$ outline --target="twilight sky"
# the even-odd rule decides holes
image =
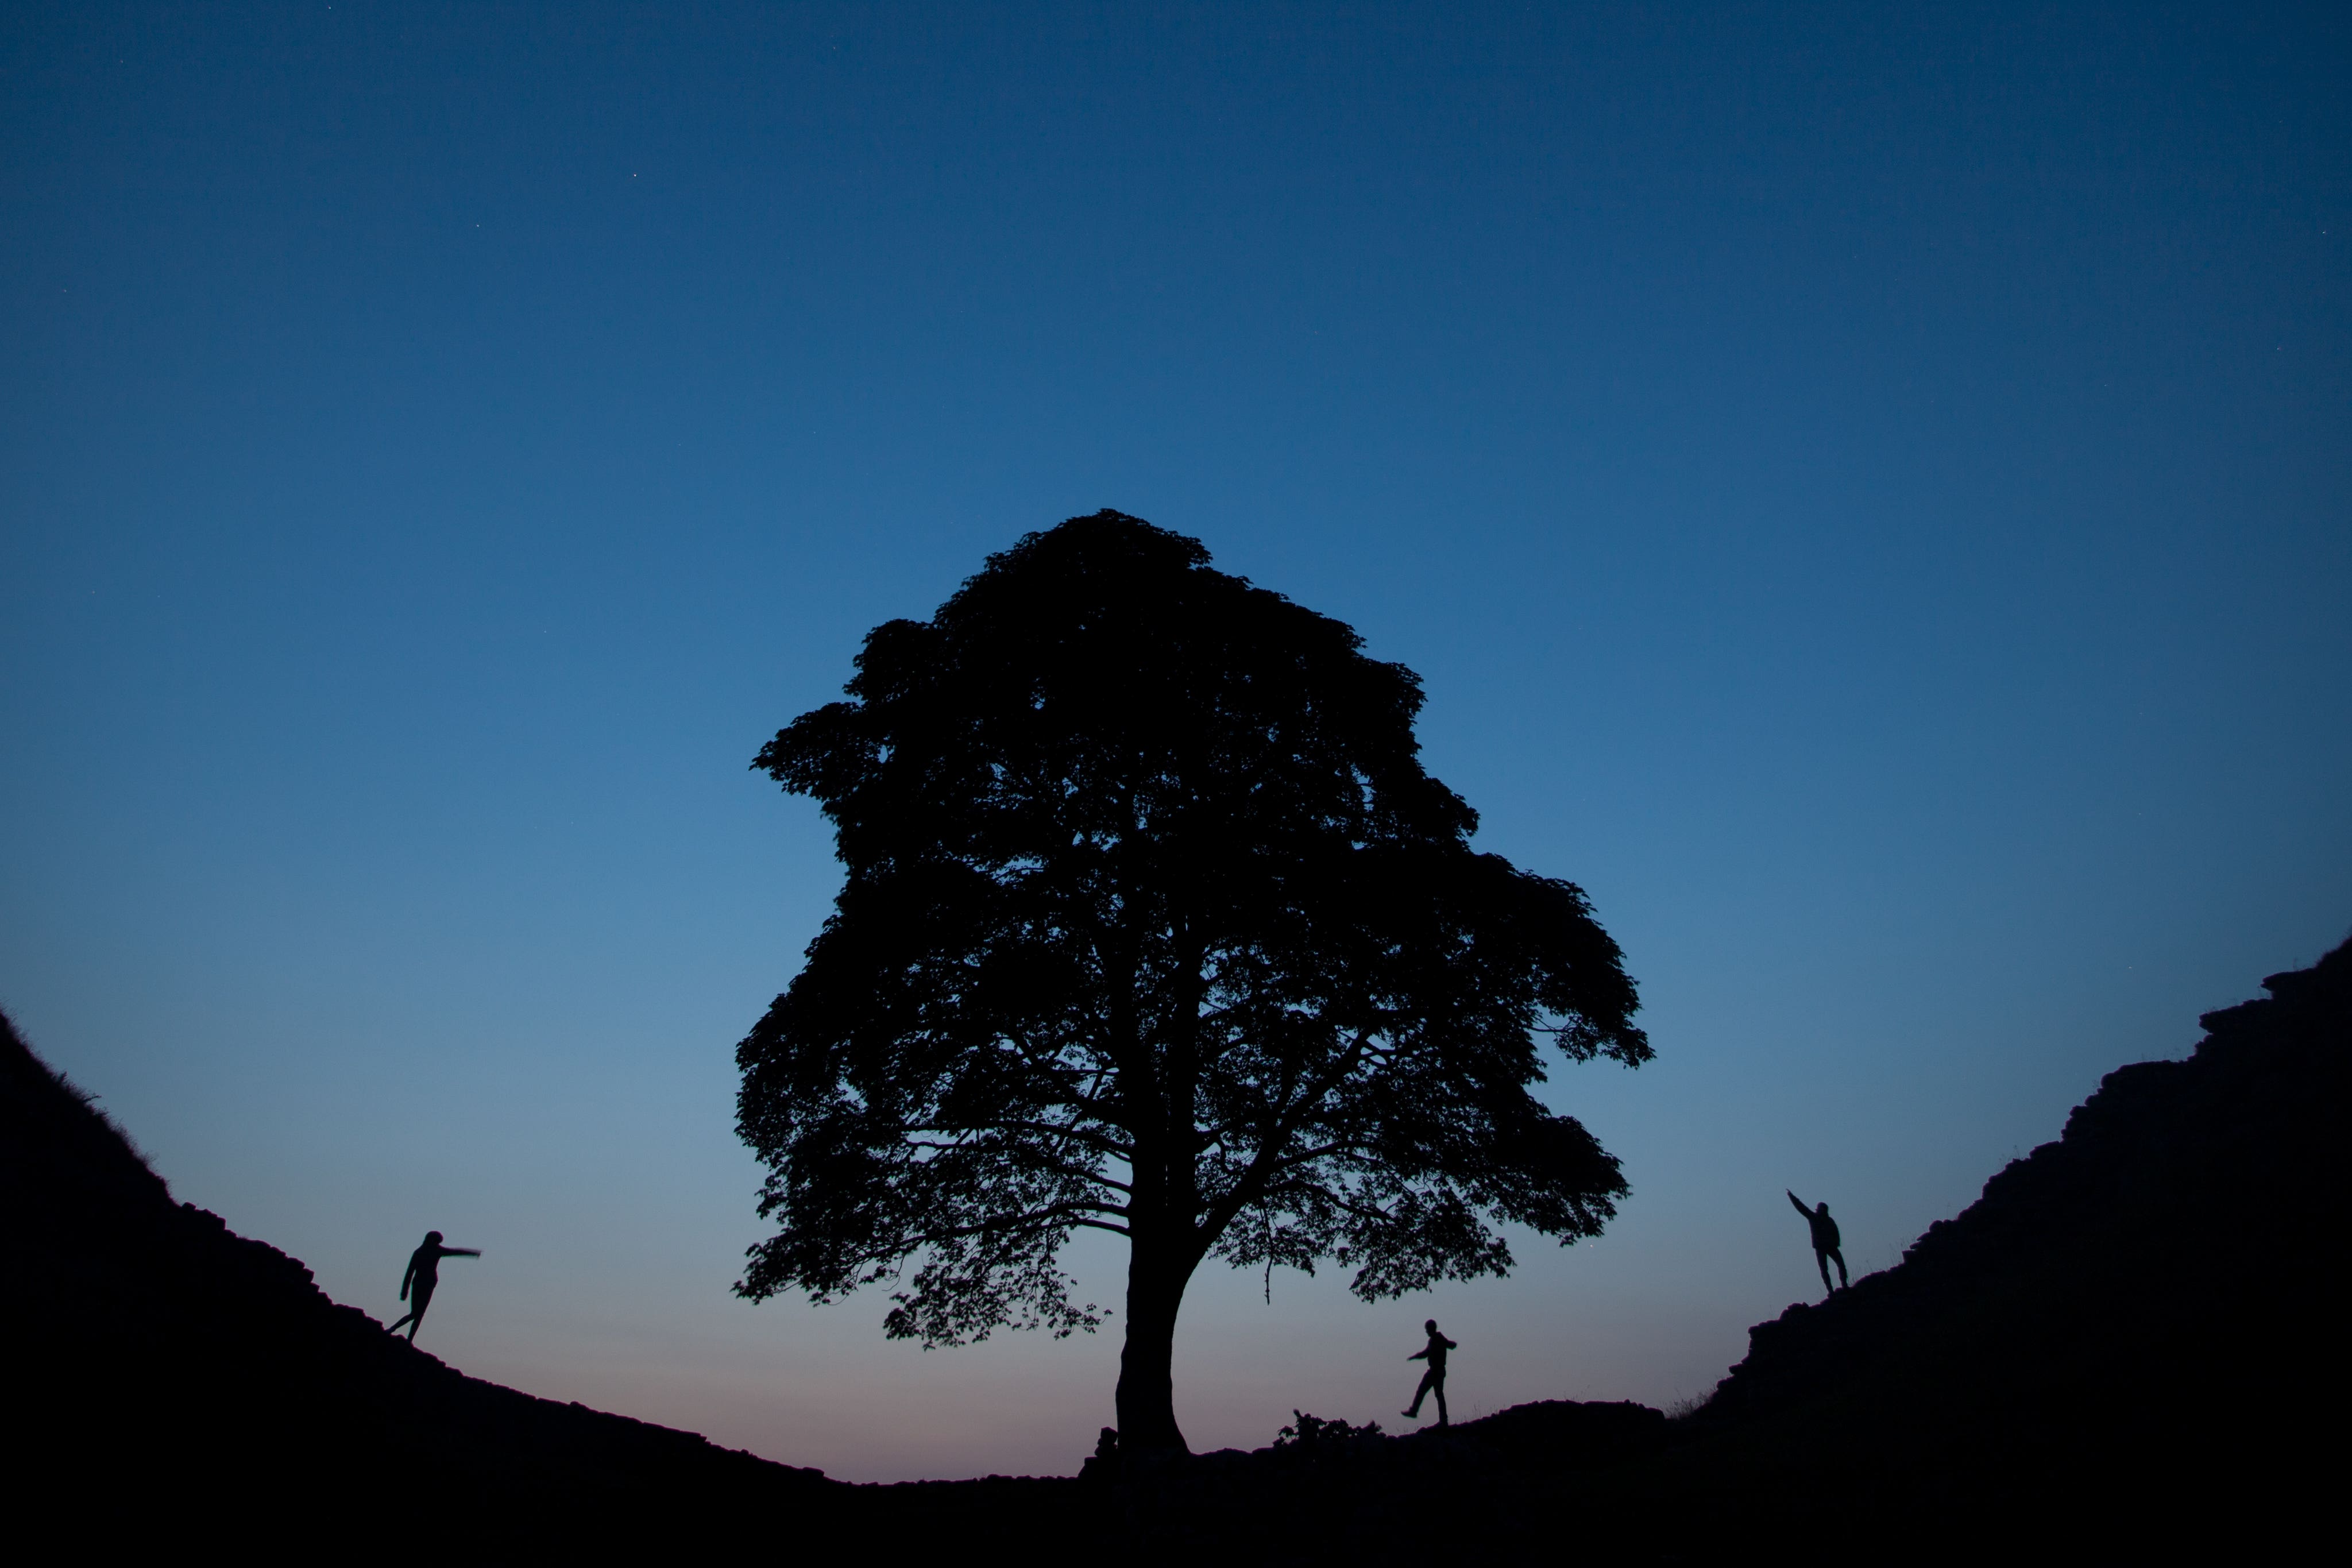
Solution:
[[[1643,987],[1656,1063],[1560,1071],[1549,1092],[1622,1157],[1635,1194],[1605,1238],[1564,1251],[1524,1237],[1513,1278],[1366,1307],[1333,1275],[1200,1276],[1178,1335],[1178,1412],[1195,1447],[1263,1445],[1295,1408],[1397,1426],[1425,1315],[1460,1342],[1451,1386],[1465,1415],[1536,1397],[1683,1399],[1744,1353],[1744,1329],[1818,1287],[1785,1186],[1833,1204],[1856,1265],[1881,1268],[2123,1062],[2185,1052],[2196,1021],[2352,929],[2352,13],[2333,5],[16,5],[0,21],[0,1005],[127,1125],[178,1193],[308,1262],[331,1294],[389,1319],[404,1256],[429,1226],[486,1257],[450,1264],[421,1343],[467,1371],[862,1479],[1073,1469],[1110,1413],[1118,1334],[929,1352],[880,1338],[880,1295],[825,1309],[733,1300],[758,1173],[732,1134],[733,1045],[791,974],[838,884],[821,820],[747,765],[777,726],[835,693],[868,626],[929,610],[1020,532],[1109,505],[1203,539],[1222,566],[1344,620],[1426,679],[1428,763],[1485,815],[1479,846],[1585,886]],[[1087,1243],[1080,1273],[1115,1305],[1121,1254]]]

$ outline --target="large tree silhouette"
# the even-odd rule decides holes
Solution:
[[[1579,1123],[1536,1100],[1544,1038],[1570,1058],[1647,1059],[1633,987],[1580,890],[1469,847],[1475,814],[1420,766],[1412,727],[1423,696],[1411,670],[1366,658],[1351,628],[1211,567],[1199,542],[1109,510],[1024,537],[925,621],[892,620],[868,635],[847,695],[782,730],[753,764],[823,805],[848,875],[802,971],[740,1046],[740,1132],[770,1168],[759,1208],[781,1228],[751,1251],[741,1295],[799,1289],[821,1302],[866,1284],[898,1280],[886,1332],[937,1344],[971,1341],[1000,1326],[1094,1329],[1100,1310],[1074,1302],[1057,1253],[1079,1226],[1124,1236],[1130,1250],[1118,1415],[1127,1447],[1181,1447],[1170,1384],[1172,1336],[1186,1282],[1210,1255],[1241,1268],[1339,1260],[1368,1300],[1510,1268],[1499,1220],[1572,1241],[1597,1233],[1625,1190],[1617,1163]]]

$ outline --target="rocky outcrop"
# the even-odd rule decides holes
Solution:
[[[2119,1068],[2071,1115],[2062,1136],[1998,1173],[1967,1211],[1929,1227],[1897,1266],[1751,1331],[1750,1350],[1690,1425],[1723,1450],[1704,1468],[1753,1499],[1817,1498],[1823,1517],[1865,1510],[1911,1517],[1958,1509],[1958,1518],[2070,1519],[2081,1529],[2134,1528],[2167,1540],[2193,1526],[2241,1543],[2294,1509],[2317,1454],[2301,1430],[2312,1410],[2336,1408],[2336,1251],[2348,1215],[2341,1152],[2352,1042],[2352,943],[2309,969],[2268,977],[2267,997],[2204,1016],[2207,1036],[2189,1058]]]

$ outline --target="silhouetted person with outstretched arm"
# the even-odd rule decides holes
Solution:
[[[411,1302],[411,1310],[390,1326],[390,1331],[396,1332],[405,1323],[408,1327],[408,1338],[412,1343],[437,1284],[437,1264],[444,1257],[480,1257],[479,1249],[444,1247],[442,1232],[428,1231],[422,1245],[412,1254],[401,1285],[401,1299]]]
[[[1410,1355],[1407,1360],[1425,1360],[1428,1363],[1412,1403],[1402,1414],[1408,1417],[1417,1417],[1423,1397],[1433,1394],[1437,1404],[1439,1426],[1450,1426],[1444,1389],[1447,1352],[1457,1345],[1440,1332],[1434,1320],[1425,1321],[1427,1342],[1423,1349]]]
[[[1790,1191],[1786,1194],[1799,1213],[1805,1216],[1811,1229],[1811,1238],[1826,1294],[1848,1284],[1847,1269],[1842,1256],[1840,1232],[1824,1200],[1815,1208],[1810,1208]],[[1831,1261],[1837,1263],[1838,1287],[1832,1287],[1830,1273]]]

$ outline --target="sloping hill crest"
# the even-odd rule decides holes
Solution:
[[[463,1375],[318,1289],[309,1270],[274,1247],[235,1235],[216,1215],[177,1202],[110,1120],[36,1056],[0,1016],[0,1212],[16,1261],[0,1315],[23,1372],[11,1387],[11,1425],[35,1451],[16,1476],[31,1497],[78,1500],[117,1532],[166,1530],[188,1510],[247,1509],[282,1521],[397,1520],[422,1503],[454,1528],[534,1541],[654,1531],[669,1540],[697,1518],[714,1527],[845,1489],[820,1476],[717,1447],[698,1436],[521,1394]]]
[[[1883,1503],[1904,1515],[1960,1517],[1988,1510],[2167,1534],[2196,1519],[2244,1541],[2308,1506],[2320,1481],[2304,1425],[2340,1395],[2338,1252],[2348,1215],[2342,1152],[2352,1033],[2352,942],[2307,969],[2269,976],[2266,997],[2204,1015],[2206,1036],[2189,1058],[2118,1068],[2070,1117],[2062,1136],[1997,1173],[1968,1210],[1928,1227],[1897,1266],[1751,1330],[1750,1350],[1689,1426],[1722,1450],[1707,1459],[1709,1489],[1828,1518]]]
[[[2206,1037],[2189,1058],[2119,1068],[2069,1119],[2063,1135],[1998,1173],[1967,1211],[1930,1227],[1897,1266],[1751,1330],[1750,1352],[1695,1415],[1671,1423],[1643,1408],[1538,1402],[1453,1430],[1219,1455],[1135,1474],[856,1488],[716,1447],[698,1436],[526,1395],[464,1376],[322,1294],[300,1264],[172,1195],[106,1117],[0,1026],[0,1213],[20,1262],[0,1311],[25,1369],[10,1413],[37,1452],[16,1475],[31,1496],[111,1537],[177,1538],[188,1520],[233,1513],[240,1530],[389,1555],[420,1517],[467,1534],[458,1560],[791,1551],[847,1538],[948,1552],[992,1539],[1147,1561],[1393,1562],[1451,1547],[1664,1563],[1879,1546],[1910,1561],[1972,1560],[1992,1547],[2095,1560],[2223,1550],[2264,1555],[2323,1524],[2334,1450],[2309,1432],[2340,1400],[2335,1255],[2348,1217],[2339,1155],[2352,1037],[2352,942],[2309,969],[2270,976],[2266,997],[2205,1016]]]

